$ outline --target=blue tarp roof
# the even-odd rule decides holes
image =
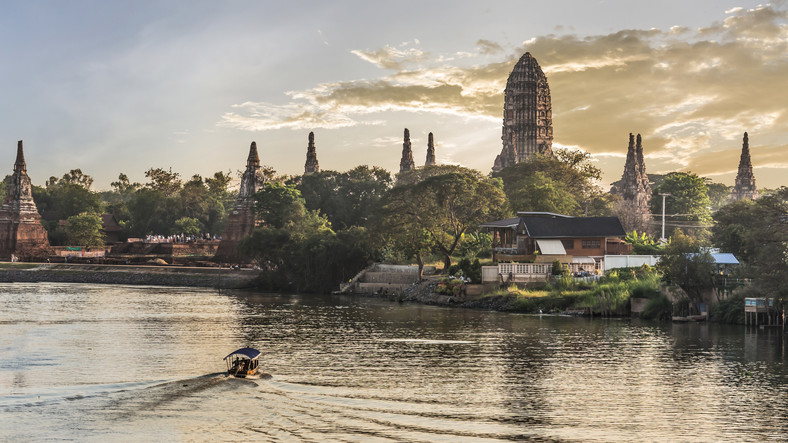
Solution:
[[[712,253],[711,255],[715,261],[716,264],[741,264],[732,253]]]
[[[224,359],[225,360],[230,357],[234,355],[239,355],[244,356],[252,360],[257,358],[262,354],[259,350],[252,348],[241,348],[227,355]]]

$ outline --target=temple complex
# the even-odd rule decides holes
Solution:
[[[552,113],[550,92],[546,77],[537,61],[527,52],[519,60],[510,74],[504,93],[504,110],[502,134],[503,147],[501,153],[497,156],[492,171],[499,171],[504,168],[520,162],[539,154],[551,156],[553,135],[552,124]]]
[[[429,132],[428,139],[427,152],[426,157],[425,166],[435,166],[436,164],[435,150],[434,146],[433,133]]]
[[[748,142],[748,133],[744,132],[742,150],[737,174],[734,187],[731,194],[731,201],[741,200],[746,198],[754,200],[758,198],[759,194],[757,189],[752,166]]]
[[[404,130],[404,140],[403,145],[402,156],[400,164],[400,173],[409,171],[415,169],[415,162],[414,162],[410,138],[409,131],[406,127]]]
[[[265,179],[262,173],[256,144],[253,140],[250,147],[246,169],[242,176],[239,193],[229,218],[228,224],[223,235],[215,256],[215,260],[238,262],[243,261],[242,257],[238,251],[238,243],[240,239],[250,234],[255,226],[257,221],[255,217],[254,204],[254,195],[260,188]]]
[[[618,214],[627,229],[636,229],[642,233],[648,229],[651,218],[649,203],[651,196],[651,189],[648,177],[646,173],[641,136],[639,133],[636,140],[632,133],[629,133],[629,142],[626,161],[620,184],[612,189],[611,192],[621,197],[626,214]]]
[[[310,131],[308,138],[307,156],[306,157],[305,170],[304,174],[310,174],[314,173],[319,172],[319,166],[316,154],[316,150],[314,140],[314,133]]]
[[[44,259],[50,254],[50,246],[46,230],[41,223],[41,219],[32,196],[32,185],[31,180],[26,171],[23,149],[23,142],[19,140],[16,159],[12,176],[9,182],[5,199],[0,209],[0,259],[7,260],[21,260]]]

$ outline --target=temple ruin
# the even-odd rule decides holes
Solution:
[[[45,259],[50,253],[50,246],[47,234],[32,196],[32,183],[30,178],[27,174],[23,150],[23,141],[18,142],[17,154],[12,176],[7,183],[7,193],[4,201],[0,209],[0,259],[7,260],[24,260]]]
[[[238,250],[238,243],[240,239],[250,234],[257,223],[254,208],[254,195],[265,181],[261,168],[256,144],[253,140],[250,147],[246,169],[242,176],[239,193],[234,206],[229,216],[228,225],[223,234],[214,260],[229,262],[240,262],[244,261]]]
[[[426,157],[425,166],[436,166],[436,161],[434,143],[433,134],[431,131],[428,136],[428,140],[427,151]]]
[[[527,51],[517,63],[508,78],[504,94],[504,109],[502,133],[503,148],[495,160],[493,171],[499,171],[504,168],[526,160],[536,155],[552,156],[552,143],[553,137],[550,89],[545,75],[535,58]]]
[[[618,215],[627,230],[635,229],[641,232],[646,232],[649,228],[652,216],[649,205],[652,191],[646,172],[641,135],[637,133],[637,139],[630,133],[626,160],[620,184],[612,188],[611,192],[617,195],[621,198],[620,206]]]
[[[308,138],[308,143],[304,174],[310,174],[314,173],[319,172],[319,166],[317,158],[315,145],[314,140],[314,133],[310,131]]]
[[[754,200],[758,198],[759,194],[757,189],[753,171],[749,149],[748,138],[748,133],[744,132],[743,139],[742,150],[737,174],[734,187],[731,194],[731,201],[735,201],[743,199],[750,199]]]
[[[404,130],[404,139],[402,152],[402,156],[400,164],[400,173],[409,171],[415,169],[415,161],[414,163],[409,131],[406,127]]]

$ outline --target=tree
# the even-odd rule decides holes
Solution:
[[[708,191],[707,193],[711,204],[711,211],[713,212],[718,210],[730,202],[731,191],[731,187],[725,184],[712,182],[711,179],[705,178],[704,179],[707,185]]]
[[[665,248],[664,253],[656,266],[657,270],[662,273],[664,279],[680,287],[687,294],[689,303],[692,311],[698,312],[698,305],[702,300],[703,294],[714,287],[713,277],[714,269],[714,260],[706,247],[705,249],[700,241],[684,234],[680,229],[676,229],[669,244]]]
[[[443,256],[444,271],[448,272],[451,262],[451,256],[465,233],[475,229],[480,223],[502,217],[506,206],[506,197],[502,190],[500,181],[482,176],[479,172],[457,166],[444,165],[432,167],[436,173],[420,182],[409,184],[399,184],[390,190],[382,201],[381,217],[383,221],[401,217],[404,228],[426,231],[431,239],[433,248]]]
[[[548,177],[540,170],[521,180],[521,189],[514,190],[510,195],[510,206],[513,211],[526,211],[551,212],[561,214],[578,214],[580,209],[579,205],[575,197],[563,183],[555,181]]]
[[[492,175],[503,180],[504,190],[512,206],[512,211],[541,211],[544,206],[560,208],[567,215],[582,215],[587,216],[606,215],[610,213],[613,201],[596,184],[601,178],[601,170],[592,164],[590,154],[577,150],[555,150],[555,157],[537,156],[498,171]],[[537,202],[527,194],[536,189],[543,197]],[[573,205],[568,200],[569,195],[574,201]],[[522,204],[531,206],[515,206]]]
[[[60,228],[59,221],[85,212],[101,214],[104,209],[104,204],[99,194],[88,189],[93,181],[92,177],[85,175],[78,169],[74,169],[63,175],[61,179],[50,177],[46,182],[46,187],[32,186],[32,192],[38,211],[45,220],[44,224],[53,244],[57,244],[68,238]]]
[[[178,192],[182,186],[182,182],[180,178],[180,174],[176,172],[172,172],[172,169],[165,170],[161,168],[151,168],[145,172],[145,176],[150,180],[145,186],[153,190],[161,192],[166,196],[171,196]]]
[[[352,226],[362,226],[366,225],[377,203],[391,186],[391,175],[385,170],[378,167],[359,166],[344,173],[329,170],[291,178],[287,183],[295,185],[302,195],[307,209],[320,211],[331,223],[333,228],[339,230],[346,229]]]
[[[763,293],[780,300],[783,304],[788,298],[788,188],[784,187],[770,194],[763,196],[756,201],[740,200],[723,207],[714,216],[716,223],[712,231],[714,244],[726,251],[731,252],[746,265],[746,270],[753,278],[755,288]]]
[[[84,212],[77,215],[72,216],[67,219],[66,230],[67,243],[75,246],[104,247],[104,234],[102,228],[102,220],[100,214],[88,212]]]
[[[707,228],[711,222],[711,202],[708,195],[708,187],[704,179],[695,174],[682,172],[673,172],[666,175],[662,183],[654,188],[650,205],[652,214],[662,214],[662,198],[659,194],[667,193],[671,195],[665,199],[665,213],[670,219],[671,228],[679,227],[685,230],[689,234],[696,236],[703,237],[707,235]],[[670,236],[669,231],[665,234]]]
[[[663,248],[651,237],[645,232],[639,234],[637,230],[632,230],[631,232],[627,232],[627,234],[623,241],[632,245],[632,253],[636,255],[661,255],[663,252]]]
[[[331,230],[329,222],[316,211],[307,209],[299,191],[293,186],[275,182],[267,182],[255,196],[255,211],[264,224],[255,228],[249,236],[241,240],[239,247],[243,254],[253,259],[261,269],[264,282],[269,288],[305,291],[325,292],[334,288],[342,281],[346,281],[367,264],[374,255],[369,236],[364,228],[354,227],[338,232]]]
[[[175,221],[173,230],[175,234],[194,235],[198,235],[203,232],[203,227],[201,222],[195,218],[189,217],[181,217]]]

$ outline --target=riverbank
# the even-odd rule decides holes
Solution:
[[[89,264],[10,263],[0,263],[0,282],[49,282],[139,285],[203,287],[226,289],[252,288],[259,273],[248,269],[148,266]]]

